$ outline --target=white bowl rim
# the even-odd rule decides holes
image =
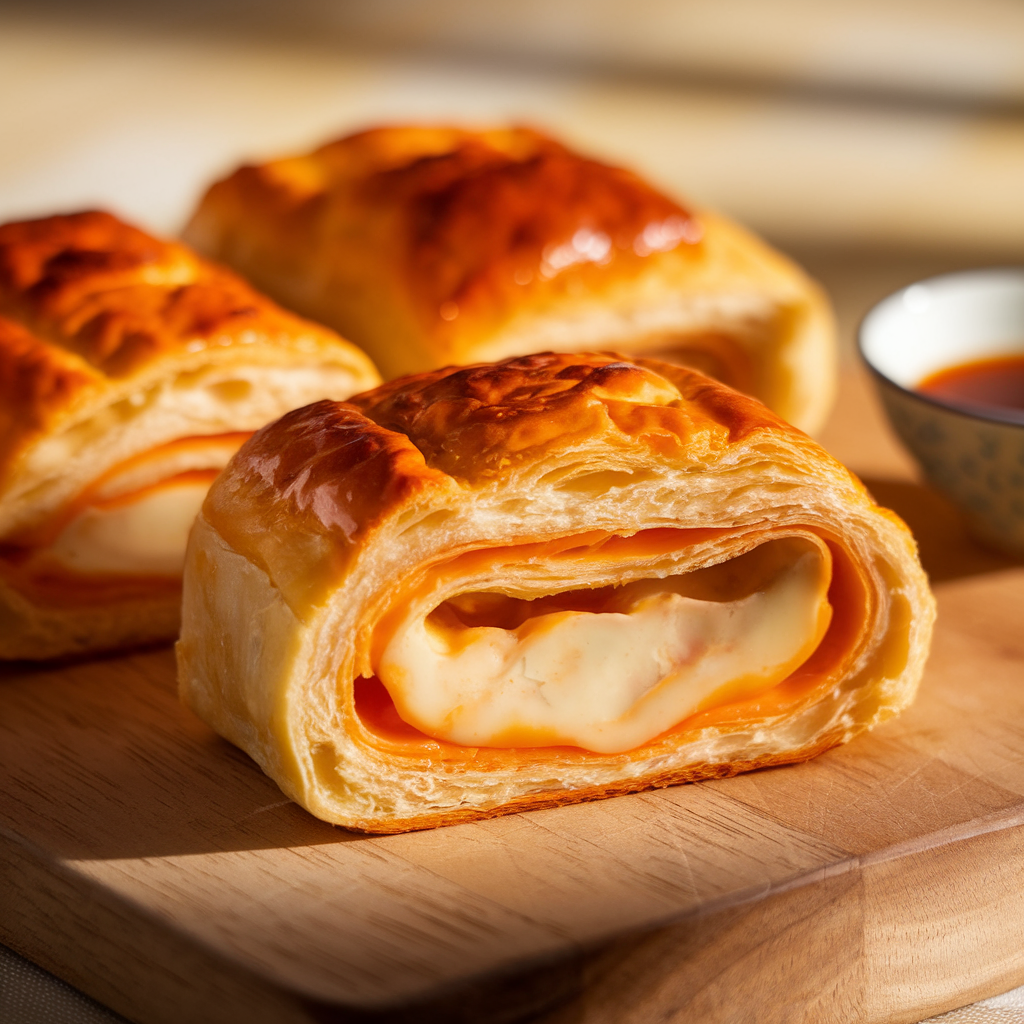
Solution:
[[[915,281],[889,294],[874,304],[860,319],[856,333],[856,344],[859,356],[870,372],[891,388],[916,401],[971,420],[1014,426],[1024,426],[1024,410],[1019,411],[987,405],[957,405],[933,397],[915,389],[907,387],[897,382],[875,365],[866,354],[864,340],[865,326],[881,307],[896,303],[912,289],[924,285],[930,285],[948,281],[993,278],[1000,276],[1019,278],[1024,289],[1024,266],[1011,264],[947,272]]]

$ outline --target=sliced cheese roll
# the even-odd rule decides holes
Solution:
[[[897,713],[913,699],[928,650],[934,606],[909,530],[818,445],[752,400],[688,369],[606,355],[541,354],[488,365],[440,370],[399,379],[343,403],[321,402],[287,415],[246,442],[211,490],[189,542],[179,656],[181,696],[214,729],[247,751],[289,796],[326,821],[368,831],[399,831],[636,790],[806,759]]]
[[[760,399],[782,417],[812,433],[822,425],[833,400],[836,343],[832,314],[825,295],[799,268],[753,235],[715,213],[686,208],[629,171],[585,157],[527,128],[472,131],[447,127],[385,127],[342,138],[304,155],[243,167],[210,188],[186,229],[186,238],[200,250],[233,266],[280,301],[341,331],[367,350],[386,376],[537,352],[609,348],[692,366]]]
[[[200,259],[180,244],[159,240],[105,213],[91,212],[0,225],[0,658],[41,658],[172,638],[178,631],[181,574],[188,531],[214,478],[252,431],[289,410],[323,397],[342,398],[380,382],[372,364],[358,349],[332,332],[283,311],[231,273]]]

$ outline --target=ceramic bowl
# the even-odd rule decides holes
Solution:
[[[859,334],[860,351],[876,381],[884,407],[896,432],[923,468],[928,480],[964,510],[970,532],[983,543],[1024,558],[1024,411],[992,409],[966,411],[915,391],[917,383],[938,370],[976,360],[1024,353],[1024,268],[965,271],[925,280],[898,291],[874,307],[863,320]]]

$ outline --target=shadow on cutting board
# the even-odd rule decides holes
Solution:
[[[216,735],[177,700],[174,655],[168,647],[57,665],[0,665],[0,775],[0,824],[30,843],[69,859],[114,859],[276,848],[291,848],[356,841],[365,837],[321,822],[290,801],[247,755]]]

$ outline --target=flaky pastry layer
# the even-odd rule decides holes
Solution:
[[[755,402],[689,369],[607,355],[541,354],[489,365],[441,370],[393,381],[344,403],[321,402],[289,414],[252,437],[213,486],[189,542],[179,656],[181,697],[215,729],[248,752],[288,795],[325,820],[367,831],[402,831],[805,760],[902,710],[913,698],[928,650],[934,606],[912,537],[898,518],[875,505],[857,480],[815,443]],[[587,594],[645,580],[681,580],[717,564],[725,567],[774,540],[823,553],[829,574],[827,632],[790,675],[766,691],[742,690],[690,715],[634,749],[606,754],[569,746],[467,747],[425,734],[404,720],[378,673],[389,642],[411,607],[436,608],[463,595],[503,595],[520,603],[559,595],[583,608]]]
[[[174,637],[181,579],[170,550],[133,570],[89,557],[87,537],[129,529],[144,540],[145,525],[111,509],[112,496],[96,488],[183,440],[241,436],[212,455],[195,451],[182,464],[165,468],[166,479],[189,472],[215,475],[246,435],[290,409],[324,397],[343,398],[380,381],[364,353],[331,331],[283,311],[234,274],[195,255],[183,245],[158,239],[103,212],[88,212],[0,225],[0,658],[44,657]],[[178,495],[198,487],[199,476],[175,481]],[[60,540],[59,531],[82,509],[86,518]],[[76,571],[68,566],[115,566],[117,572]],[[39,559],[51,541],[59,545],[45,567]],[[153,526],[172,518],[169,499]],[[154,509],[160,502],[139,492],[139,501]],[[95,499],[109,521],[85,507]]]
[[[209,189],[185,231],[186,238],[202,251],[235,267],[284,304],[340,330],[368,350],[386,376],[550,350],[612,349],[689,365],[757,397],[784,418],[811,433],[821,427],[833,399],[836,337],[825,294],[797,267],[744,229],[713,213],[685,208],[627,170],[590,159],[535,131],[521,128],[479,131],[442,127],[389,127],[366,131],[329,143],[308,154],[241,168]]]

